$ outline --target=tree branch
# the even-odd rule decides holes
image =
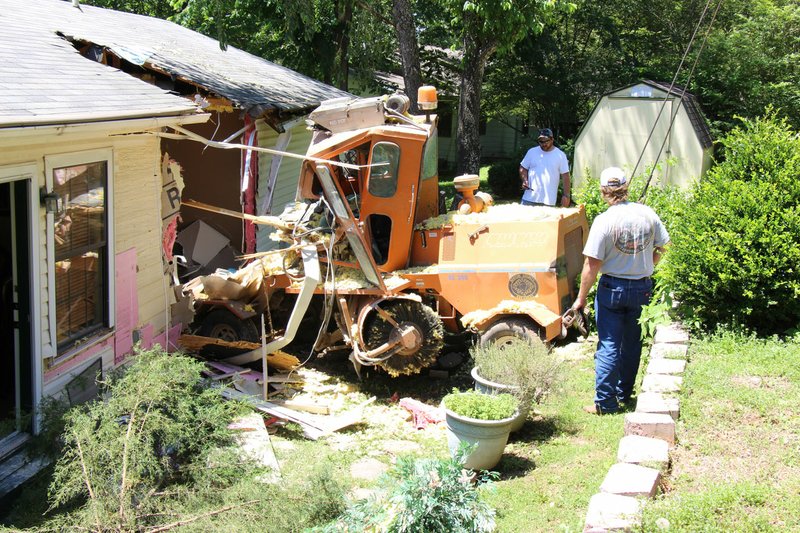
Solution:
[[[253,500],[234,505],[227,506],[222,508],[187,519],[178,521],[168,524],[150,529],[147,530],[147,533],[159,533],[165,531],[194,522],[200,519],[223,513],[236,508],[248,505],[261,501],[262,500]]]

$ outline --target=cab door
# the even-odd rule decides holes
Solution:
[[[407,268],[409,261],[412,235],[420,183],[420,175],[422,151],[425,136],[391,137],[375,137],[371,147],[368,174],[361,206],[360,219],[368,236],[370,246],[375,263],[381,271],[392,271]]]

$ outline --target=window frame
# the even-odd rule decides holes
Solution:
[[[104,199],[106,214],[106,267],[102,284],[106,291],[107,311],[103,325],[87,334],[89,341],[78,345],[71,344],[59,349],[58,340],[56,308],[55,257],[55,213],[46,213],[46,256],[48,287],[48,317],[50,336],[50,344],[55,362],[70,358],[109,334],[115,328],[115,296],[114,201],[113,189],[114,177],[113,152],[111,148],[100,149],[45,156],[45,191],[50,194],[54,189],[54,170],[65,167],[102,162],[106,162],[106,181]]]

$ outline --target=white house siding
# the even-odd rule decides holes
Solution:
[[[93,137],[29,136],[18,139],[0,138],[0,166],[30,163],[36,163],[37,173],[33,186],[33,195],[45,184],[45,157],[99,149],[112,149],[114,210],[113,232],[115,254],[135,246],[137,252],[137,285],[139,308],[138,325],[152,324],[157,335],[166,325],[164,277],[161,264],[160,201],[160,140],[153,135],[133,135],[105,138],[96,133]],[[39,236],[38,252],[35,257],[39,264],[38,288],[39,292],[40,333],[32,342],[40,344],[42,357],[46,359],[56,356],[56,348],[50,343],[48,273],[45,210],[41,207],[36,215],[35,229]],[[45,396],[60,391],[69,380],[99,357],[103,359],[103,370],[113,367],[113,340],[84,361],[74,365],[69,362],[80,357],[80,353],[45,370],[50,377],[44,384],[43,392]],[[68,371],[58,372],[60,365],[70,367]]]
[[[257,214],[270,214],[277,215],[281,213],[285,205],[295,201],[296,191],[302,163],[301,159],[286,157],[281,157],[275,189],[269,210],[264,209],[265,196],[273,160],[275,156],[265,153],[259,153],[258,164],[259,179],[257,201]],[[289,130],[291,137],[288,144],[283,150],[295,154],[305,154],[311,142],[311,133],[304,122],[299,123]],[[262,120],[257,120],[256,125],[258,132],[258,146],[266,148],[275,149],[280,134]],[[267,226],[257,226],[257,251],[266,251],[274,248],[276,243],[270,239],[269,234],[273,231]]]
[[[168,280],[163,274],[162,260],[160,148],[159,139],[154,136],[128,136],[129,141],[115,144],[114,157],[114,186],[115,252],[119,253],[134,247],[137,251],[137,288],[139,312],[139,325],[152,324],[155,332],[163,331],[166,324],[166,309],[173,300],[168,297],[173,293],[168,286]]]

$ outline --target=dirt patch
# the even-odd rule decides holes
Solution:
[[[787,378],[779,376],[768,376],[746,375],[737,375],[731,377],[731,382],[736,386],[754,389],[783,390],[788,390],[791,386],[791,381]]]

